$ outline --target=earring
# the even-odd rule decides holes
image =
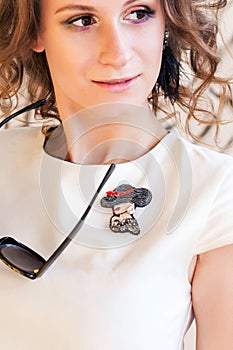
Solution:
[[[169,31],[166,29],[165,31],[163,49],[163,53],[161,67],[158,79],[154,89],[156,93],[159,93],[161,87],[162,91],[163,90],[165,98],[169,98],[172,104],[178,99],[179,95],[180,68],[180,64],[174,56],[172,51],[168,45],[169,37]]]

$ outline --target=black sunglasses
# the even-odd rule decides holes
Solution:
[[[89,204],[81,217],[77,223],[69,234],[48,259],[46,260],[34,251],[21,243],[10,237],[4,237],[0,239],[0,259],[10,268],[18,273],[31,279],[34,279],[43,275],[43,274],[54,262],[77,234],[81,228],[99,193],[111,175],[115,168],[115,164],[111,164],[103,179],[92,198]],[[47,100],[41,100],[20,110],[3,120],[0,124],[0,128],[12,119],[21,114],[28,111],[39,107],[45,104]]]

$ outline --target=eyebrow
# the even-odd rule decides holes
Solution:
[[[77,4],[71,4],[73,3],[69,4],[60,8],[55,11],[55,14],[62,12],[75,10],[88,11],[95,11],[95,8],[92,6]],[[139,0],[129,0],[125,2],[124,6],[127,6]]]
[[[55,11],[55,14],[66,11],[78,10],[85,11],[94,11],[95,9],[95,8],[91,6],[74,4],[71,4],[64,6]]]

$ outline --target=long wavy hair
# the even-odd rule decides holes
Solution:
[[[204,93],[212,83],[221,85],[226,92],[227,81],[215,76],[220,59],[217,49],[218,20],[217,15],[219,10],[226,6],[228,0],[213,0],[209,2],[201,0],[160,0],[164,13],[167,27],[170,33],[169,46],[177,60],[187,66],[195,81],[191,84],[185,83],[185,73],[181,80],[178,97],[175,104],[186,112],[186,129],[190,135],[189,122],[194,119],[199,123],[208,124],[221,123],[221,117],[209,109],[201,107],[200,102]],[[30,102],[43,98],[47,99],[47,103],[37,111],[44,119],[51,116],[59,119],[54,90],[46,58],[45,53],[35,53],[31,48],[37,37],[40,26],[40,0],[0,0],[0,67],[1,71],[0,80],[0,99],[1,109],[4,115],[9,114],[15,107],[15,100],[17,101],[22,86],[26,87],[26,95]],[[162,92],[158,93],[158,89],[154,88],[148,99],[155,112],[162,109]],[[224,104],[224,98],[220,99]]]

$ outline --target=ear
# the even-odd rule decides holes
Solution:
[[[32,43],[31,49],[36,52],[39,53],[43,52],[45,49],[43,41],[41,37],[39,35],[37,39],[33,44]]]

